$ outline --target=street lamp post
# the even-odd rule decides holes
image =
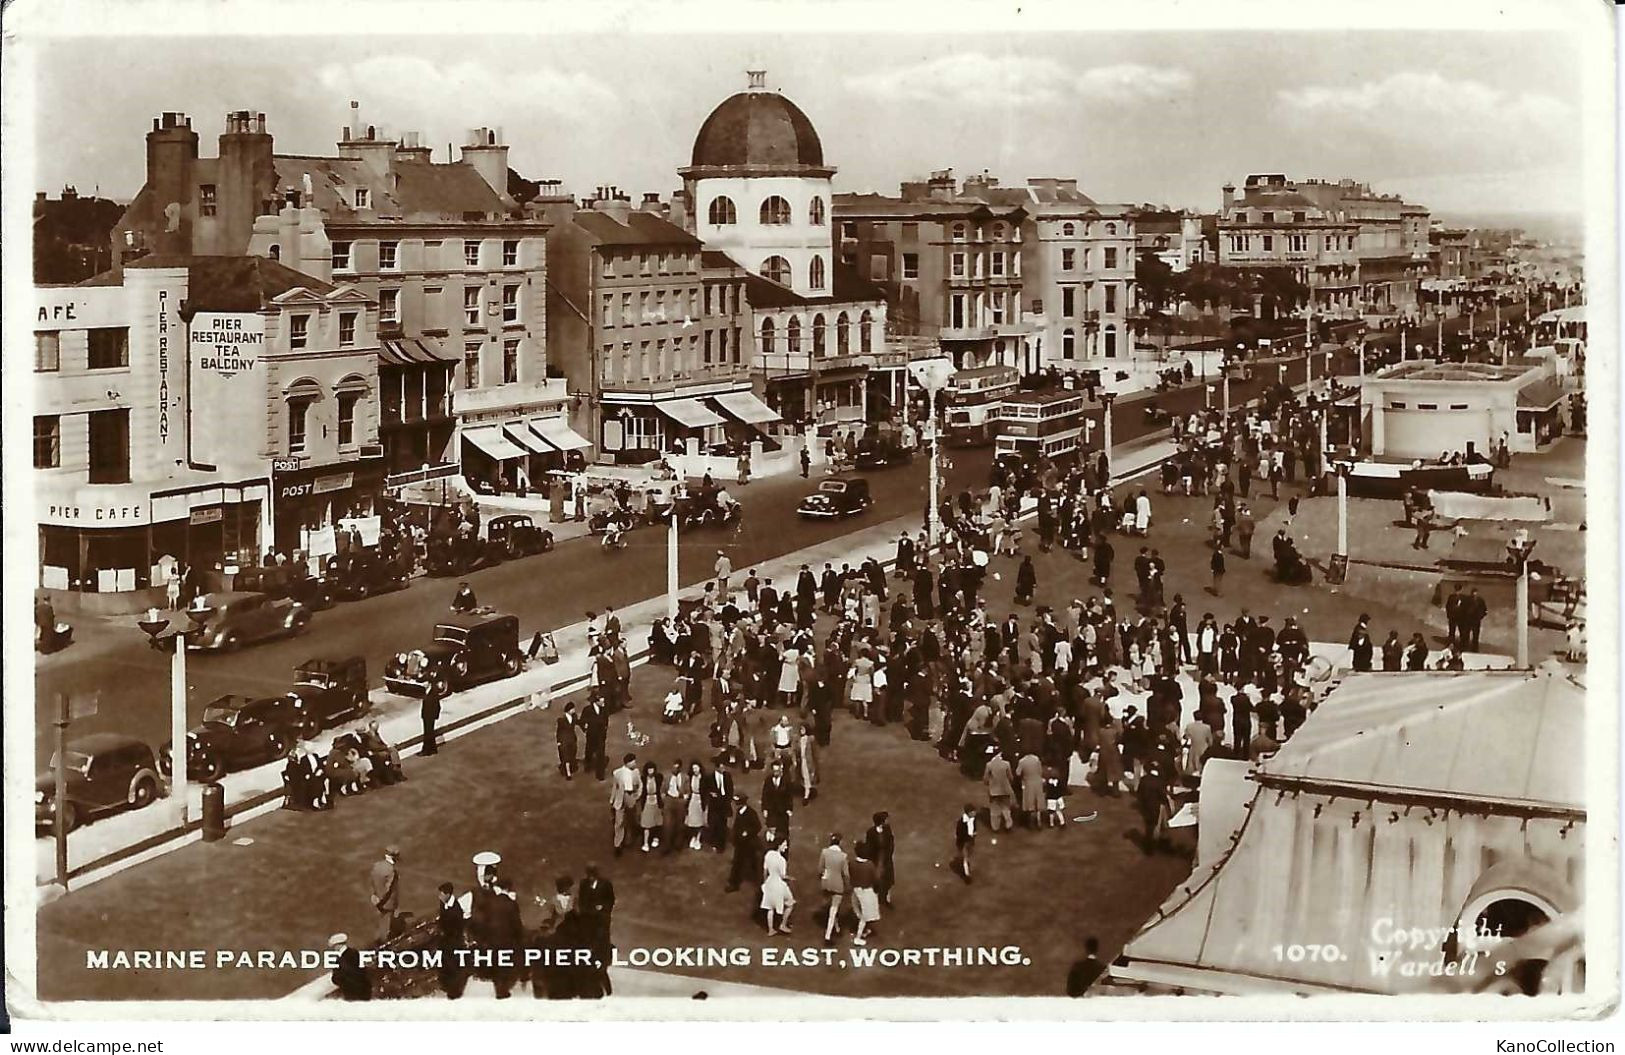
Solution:
[[[189,754],[187,704],[187,662],[188,640],[212,611],[201,596],[184,613],[187,623],[168,636],[162,634],[171,625],[167,615],[156,608],[150,608],[138,625],[148,635],[153,647],[161,649],[168,647],[172,649],[171,681],[171,795],[175,798],[179,824],[184,825],[188,818],[188,770]]]
[[[1306,387],[1313,388],[1313,359],[1314,351],[1313,328],[1313,309],[1312,300],[1306,303],[1304,308],[1306,325],[1305,335],[1306,349]]]
[[[668,618],[674,619],[678,616],[679,572],[678,504],[674,497],[669,519],[667,565],[667,586]],[[724,599],[718,597],[720,605]]]
[[[1530,537],[1526,529],[1519,529],[1507,543],[1508,558],[1517,571],[1516,610],[1517,643],[1516,662],[1519,668],[1527,669],[1530,665],[1529,648],[1529,560],[1537,541]]]
[[[939,436],[937,408],[937,397],[951,379],[955,371],[952,361],[945,356],[915,361],[909,365],[909,375],[926,390],[928,398],[928,441],[930,445],[929,474],[928,544],[933,548],[939,543]]]
[[[1346,558],[1348,554],[1347,505],[1347,476],[1350,468],[1347,462],[1339,462],[1334,466],[1337,477],[1338,521],[1338,535],[1336,555]]]
[[[1106,478],[1104,483],[1108,488],[1111,484],[1113,469],[1113,417],[1112,412],[1115,393],[1107,392],[1102,394],[1103,414],[1103,433],[1102,448],[1106,461]]]
[[[1226,423],[1227,429],[1230,415],[1230,392],[1229,387],[1230,373],[1229,364],[1223,364],[1220,369],[1222,392],[1221,410]]]

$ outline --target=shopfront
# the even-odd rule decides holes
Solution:
[[[379,503],[386,476],[386,463],[381,457],[319,466],[303,466],[290,460],[273,462],[274,506],[274,552],[292,559],[296,552],[316,561],[336,552],[335,527],[342,521],[365,521],[370,526],[379,513]]]
[[[254,561],[260,547],[270,487],[262,481],[160,488],[139,484],[108,486],[85,485],[60,491],[42,490],[38,527],[41,584],[61,610],[108,614],[133,611],[162,602],[170,568],[192,568],[199,574],[200,589],[222,588],[237,568]]]

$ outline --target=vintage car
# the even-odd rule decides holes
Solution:
[[[739,503],[730,497],[725,504],[721,498],[725,491],[714,486],[710,488],[697,487],[676,500],[676,514],[679,530],[695,527],[720,526],[730,526],[738,523],[742,511]]]
[[[490,518],[485,525],[487,545],[503,550],[507,559],[513,559],[551,550],[554,544],[554,537],[551,531],[537,526],[530,515],[524,514],[502,514]]]
[[[427,541],[425,565],[429,576],[460,576],[502,563],[506,556],[505,551],[500,548],[487,546],[485,540],[476,533],[468,534],[432,534]]]
[[[285,757],[299,739],[294,710],[288,696],[260,697],[225,695],[206,705],[200,724],[188,732],[187,776],[189,780],[208,783],[219,779],[229,772],[254,767]],[[172,742],[166,741],[160,749],[158,759],[162,771],[167,776],[173,773]]]
[[[66,801],[61,807],[65,830],[71,831],[93,817],[125,808],[141,808],[155,800],[162,791],[158,767],[150,745],[132,737],[111,733],[95,733],[70,741],[65,750]],[[56,819],[56,767],[59,760],[53,757],[50,767],[36,776],[36,829],[53,827]]]
[[[198,628],[192,639],[192,647],[212,651],[230,651],[244,645],[272,637],[296,635],[307,628],[312,615],[304,605],[286,598],[274,599],[264,594],[244,591],[227,591],[201,595],[193,607]],[[200,619],[195,613],[204,612]]]
[[[871,469],[906,464],[912,461],[915,449],[903,431],[899,429],[870,426],[858,442],[854,462],[859,469]]]
[[[844,517],[861,513],[872,504],[868,481],[860,477],[831,478],[821,482],[814,493],[806,497],[798,507],[797,512],[801,517],[823,519]]]
[[[285,599],[296,601],[311,611],[325,610],[333,605],[334,599],[326,577],[311,576],[303,565],[288,565],[249,567],[239,571],[233,581],[233,591],[260,593],[274,600]]]
[[[430,693],[439,697],[485,681],[508,677],[518,673],[522,665],[517,616],[500,614],[487,609],[454,615],[434,625],[432,642],[422,648],[400,653],[390,659],[385,669],[384,682],[389,691],[403,696],[422,697]]]
[[[344,600],[360,600],[377,593],[384,593],[406,588],[410,580],[405,565],[372,549],[361,549],[331,556],[327,559],[324,577],[331,596]]]
[[[296,667],[294,687],[285,695],[289,702],[291,721],[300,738],[307,739],[342,722],[363,716],[370,708],[365,659],[358,655],[340,659],[310,659]]]

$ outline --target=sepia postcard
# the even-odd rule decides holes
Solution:
[[[1616,132],[1613,10],[1587,1],[1325,4],[303,3],[78,0],[8,6],[4,45],[5,983],[11,1027],[208,1020],[207,1037],[248,1021],[387,1021],[389,1044],[418,1022],[552,1020],[1597,1020],[1619,1002]]]

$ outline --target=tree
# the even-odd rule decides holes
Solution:
[[[1180,283],[1173,269],[1148,249],[1138,253],[1135,277],[1139,296],[1149,307],[1160,310],[1167,306],[1171,300],[1176,302],[1181,294]]]

